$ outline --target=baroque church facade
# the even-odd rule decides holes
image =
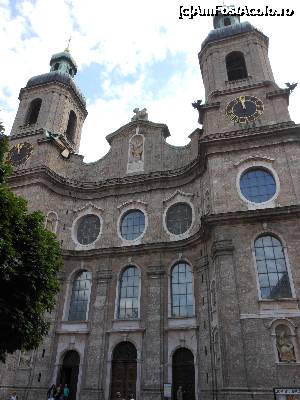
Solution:
[[[300,256],[299,252],[300,172],[299,127],[290,119],[288,108],[290,89],[282,89],[275,83],[268,55],[268,38],[248,22],[240,22],[239,17],[218,15],[214,19],[214,27],[203,43],[198,57],[205,88],[205,101],[193,103],[202,126],[190,134],[190,144],[177,148],[165,142],[170,133],[166,125],[149,121],[146,110],[136,109],[132,121],[106,137],[111,149],[102,159],[87,165],[78,153],[82,126],[87,115],[85,100],[73,79],[78,68],[68,49],[51,57],[51,72],[31,78],[20,92],[20,104],[11,133],[9,157],[14,167],[10,185],[14,192],[28,199],[29,210],[41,210],[46,218],[45,226],[56,234],[63,250],[64,269],[59,275],[61,286],[56,308],[49,316],[51,326],[48,335],[38,349],[29,353],[15,352],[0,368],[0,381],[3,398],[14,389],[22,400],[44,398],[50,384],[68,383],[71,400],[133,399],[156,400],[164,397],[176,400],[243,400],[300,399]]]

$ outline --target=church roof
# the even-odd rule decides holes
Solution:
[[[256,31],[259,32],[268,42],[268,37],[264,35],[261,31],[256,28],[251,24],[249,22],[245,21],[246,22],[239,23],[224,27],[211,30],[207,37],[206,38],[203,42],[201,48],[205,48],[203,47],[210,42],[211,42],[232,36],[239,34],[248,32],[252,31]]]
[[[26,88],[47,83],[54,82],[58,82],[63,84],[71,88],[79,98],[83,105],[86,106],[86,101],[83,95],[76,85],[72,78],[69,74],[59,71],[50,71],[50,72],[36,76],[32,77],[27,83]]]

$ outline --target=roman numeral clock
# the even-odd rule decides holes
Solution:
[[[33,145],[27,142],[22,142],[24,143],[19,143],[15,145],[9,150],[7,158],[8,158],[8,162],[9,160],[13,166],[17,166],[21,165],[27,161],[30,157],[32,153],[33,149]]]
[[[240,123],[244,123],[251,122],[255,120],[261,116],[264,110],[264,106],[263,102],[258,97],[252,96],[247,95],[245,96],[239,96],[234,99],[227,105],[226,110],[226,114],[233,122]]]

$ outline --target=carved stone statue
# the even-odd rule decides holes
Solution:
[[[130,147],[131,161],[140,161],[142,160],[143,150],[143,136],[139,135],[136,135],[132,137],[130,143]]]
[[[32,355],[32,351],[22,351],[20,355],[19,364],[20,367],[30,367],[31,363]]]
[[[281,331],[277,337],[277,348],[280,362],[286,362],[290,363],[291,362],[296,362],[294,347],[290,339],[284,331]]]
[[[148,121],[148,114],[146,108],[139,110],[139,108],[136,108],[132,111],[136,114],[131,118],[131,121],[135,121],[140,120]]]
[[[46,225],[46,229],[50,231],[55,233],[56,223],[56,215],[53,213],[49,213],[47,217]]]

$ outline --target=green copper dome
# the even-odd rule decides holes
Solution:
[[[52,56],[50,60],[51,71],[56,70],[60,70],[64,72],[68,73],[72,76],[74,76],[77,72],[77,66],[75,61],[71,55],[68,49],[64,51],[53,55]]]
[[[247,22],[238,23],[234,23],[234,24],[219,28],[214,29],[210,31],[210,32],[206,38],[203,42],[201,48],[202,48],[207,44],[211,42],[223,39],[231,36],[252,31],[256,31],[263,35],[268,42],[268,37],[266,36],[260,31],[251,24],[250,23],[246,21]]]
[[[65,85],[72,89],[79,99],[84,106],[86,106],[86,101],[80,90],[77,87],[75,81],[74,83],[73,77],[77,72],[77,66],[75,61],[67,48],[65,51],[55,54],[51,57],[50,64],[51,67],[50,72],[40,75],[32,77],[27,83],[26,87],[29,87],[46,84],[52,82],[57,82]]]

